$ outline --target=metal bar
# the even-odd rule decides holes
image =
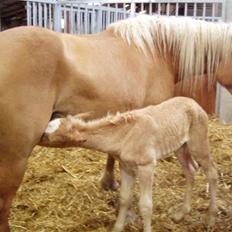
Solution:
[[[212,3],[212,13],[213,21],[216,21],[214,20],[215,16],[215,3]]]
[[[84,24],[83,26],[84,21],[83,23],[84,17],[84,12],[83,14],[82,10],[80,10],[80,34],[84,33]]]
[[[149,15],[152,15],[152,3],[153,2],[149,1]]]
[[[29,2],[28,1],[26,6],[27,14],[27,25],[30,26],[31,24],[31,3]]]
[[[127,4],[123,3],[123,8],[124,14],[122,15],[124,15],[123,17],[125,20],[126,16],[126,5]]]
[[[74,32],[74,21],[75,23],[73,8],[73,4],[71,4],[70,12],[69,17],[70,23],[69,21],[70,27],[70,33],[73,34]]]
[[[130,17],[135,17],[136,13],[136,7],[135,2],[132,1],[131,4],[130,11],[131,9],[130,13]]]
[[[224,1],[220,4],[222,4],[221,9],[221,17],[224,22],[226,19],[226,15],[225,17],[226,13],[226,5],[225,0],[222,0]]]
[[[53,28],[52,25],[52,4],[49,4],[49,28],[52,29]]]
[[[61,5],[62,4],[58,3],[54,5],[54,30],[60,32],[61,30]]]
[[[179,16],[179,2],[177,2],[175,6],[175,16]]]
[[[81,9],[79,4],[77,14],[77,31],[79,35],[81,32]]]
[[[188,14],[188,3],[185,3],[184,16],[187,16]]]
[[[97,22],[98,20],[97,26],[98,24],[97,31],[101,31],[102,29],[102,10],[103,9],[99,8]]]
[[[166,15],[169,16],[170,14],[170,3],[167,3],[166,10]]]
[[[85,8],[84,15],[84,33],[87,33],[88,29],[88,10],[89,9]]]
[[[86,21],[87,25],[87,28],[86,33],[90,33],[91,28],[90,25],[90,16],[91,12],[90,14],[90,9],[87,9],[87,23]]]
[[[111,13],[111,23],[114,22],[115,22],[115,17],[117,12],[113,11]]]
[[[63,7],[63,17],[62,16],[61,14],[61,18],[63,18],[63,26],[62,24],[62,26],[65,33],[67,32],[67,25],[68,27],[67,22],[67,12],[65,4]]]
[[[115,14],[115,21],[119,20],[118,19],[118,3],[116,3],[115,6],[116,11]]]
[[[221,104],[220,106],[221,100],[221,88],[222,88],[218,82],[217,81],[216,88],[216,101],[215,108],[215,112],[218,116],[220,113],[220,112]]]
[[[108,15],[107,10],[103,10],[105,11],[102,11],[102,30],[104,30],[107,26],[107,13]]]
[[[107,27],[110,23],[110,7],[108,3],[107,6],[107,21],[106,25]]]
[[[158,13],[160,16],[161,12],[161,3],[159,1],[158,6]]]
[[[33,26],[37,26],[37,3],[35,2],[34,1],[32,7],[33,5]]]
[[[205,19],[206,15],[206,3],[203,3],[203,19]]]
[[[78,16],[78,12],[76,11],[74,11],[74,17],[75,21],[74,26],[74,33],[77,34],[78,34],[78,23],[79,21]]]
[[[141,10],[143,13],[144,9],[144,3],[141,3]]]
[[[39,10],[38,16],[39,26],[42,27],[42,8],[41,3],[38,3],[38,12]]]
[[[62,3],[65,4],[78,4],[97,3],[101,5],[101,4],[116,3],[128,3],[132,1],[136,3],[146,3],[150,2],[154,3],[161,2],[168,3],[166,2],[173,3],[177,3],[175,2],[184,3],[194,3],[192,2],[201,3],[203,2],[208,3],[224,3],[224,0],[62,0]],[[22,1],[33,2],[50,3],[54,4],[61,1],[57,0],[24,0]]]
[[[43,10],[44,12],[43,16],[44,14],[44,21],[43,19],[44,25],[44,27],[48,28],[47,27],[47,17],[48,19],[47,10],[47,4],[44,4]]]
[[[197,3],[196,2],[194,3],[193,16],[196,17],[197,9]]]
[[[94,33],[95,31],[95,25],[96,27],[95,22],[96,24],[95,19],[95,9],[94,5],[92,9],[91,20],[91,33]]]
[[[23,1],[30,2],[34,3],[32,2],[36,2],[39,3],[37,2],[44,3],[51,3],[52,4],[57,3],[57,0],[21,0]]]

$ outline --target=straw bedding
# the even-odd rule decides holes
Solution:
[[[51,232],[55,231],[60,232],[102,232],[109,231],[115,221],[119,195],[118,191],[114,192],[101,190],[99,182],[105,166],[106,156],[98,152],[82,149],[52,149],[36,147],[28,162],[28,167],[22,184],[13,203],[11,212],[10,224],[13,232]],[[183,221],[178,224],[174,223],[171,218],[172,213],[182,200],[185,187],[185,181],[178,163],[177,164],[175,157],[158,163],[153,191],[153,201],[154,205],[152,222],[154,231],[159,232],[164,232],[173,231],[177,232],[206,231],[204,225],[204,221],[208,203],[208,196],[206,192],[205,176],[200,170],[197,174],[193,197],[193,208],[190,214]],[[211,148],[219,173],[219,179],[218,200],[219,210],[217,218],[217,223],[214,231],[232,232],[232,126],[221,125],[216,118],[212,118],[209,123]],[[138,212],[137,203],[139,194],[136,186],[132,207],[130,212],[134,222],[127,225],[125,231],[129,232],[136,231],[141,231],[142,226],[141,218],[135,216]],[[116,177],[119,180],[118,170],[117,166]]]

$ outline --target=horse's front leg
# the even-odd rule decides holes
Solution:
[[[114,180],[114,171],[115,159],[109,153],[108,156],[105,171],[103,176],[101,182],[102,187],[106,190],[116,190],[119,186],[118,182]]]
[[[8,222],[12,200],[22,180],[25,170],[27,158],[21,154],[16,154],[9,152],[4,151],[4,153],[1,149],[0,154],[1,159],[0,168],[0,232],[9,232],[10,230]]]

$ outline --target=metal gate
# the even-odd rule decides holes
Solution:
[[[130,17],[134,17],[139,14],[144,13],[152,15],[156,14],[160,15],[175,16],[182,16],[215,22],[224,20],[225,5],[224,0],[132,0],[90,1],[92,0],[74,1],[46,0],[25,0],[27,3],[27,24],[30,25],[44,27],[57,31],[67,32],[75,34],[92,33],[98,32],[104,30],[107,26],[109,24],[116,21]]]

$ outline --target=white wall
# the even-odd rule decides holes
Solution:
[[[232,0],[225,0],[225,5],[226,3],[225,8],[225,21],[228,22],[232,22]]]
[[[226,124],[228,123],[232,123],[232,96],[226,89],[221,86],[218,86],[217,90],[217,101],[216,110],[221,122]],[[226,0],[225,3],[225,21],[228,22],[232,22],[232,0]],[[231,79],[232,77],[232,72],[231,74]]]
[[[218,96],[217,103],[217,112],[220,119],[220,122],[226,124],[231,124],[232,122],[232,95],[223,87],[218,84],[217,91],[217,98]]]

